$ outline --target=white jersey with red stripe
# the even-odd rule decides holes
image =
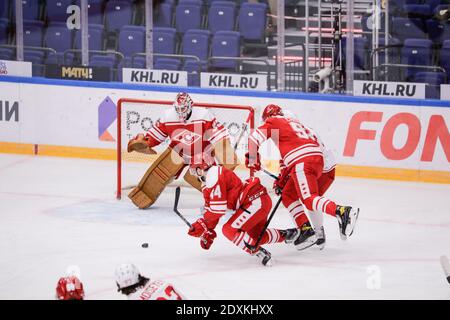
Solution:
[[[299,122],[299,121],[281,116],[276,116],[266,119],[265,123],[252,132],[249,138],[249,153],[252,154],[257,151],[262,143],[268,139],[272,139],[279,150],[284,164],[289,167],[299,162],[304,162],[310,157],[323,157],[323,153],[316,136],[306,127]]]
[[[173,286],[169,283],[165,282],[161,280],[156,280],[154,281],[150,281],[145,285],[132,294],[128,295],[128,300],[185,300],[181,294],[175,290]]]
[[[192,113],[186,121],[180,120],[175,110],[171,108],[165,111],[163,116],[149,129],[146,135],[150,147],[158,145],[169,138],[171,141],[169,146],[181,155],[185,160],[187,164],[193,155],[207,151],[216,143],[224,139],[229,137],[228,131],[223,125],[219,124],[213,114],[205,108],[193,108]]]

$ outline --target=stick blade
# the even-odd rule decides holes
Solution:
[[[443,269],[447,280],[450,285],[450,264],[449,260],[447,256],[444,255],[440,257],[440,259],[441,265]]]

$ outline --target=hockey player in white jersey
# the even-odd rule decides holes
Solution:
[[[125,263],[118,266],[115,271],[115,275],[116,283],[118,287],[118,291],[127,296],[128,300],[185,300],[178,290],[175,290],[171,284],[161,280],[152,280],[141,275],[138,269],[134,264]]]

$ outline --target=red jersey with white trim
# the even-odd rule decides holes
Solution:
[[[181,294],[175,290],[173,286],[169,283],[159,280],[154,281],[150,281],[145,285],[132,294],[128,295],[128,300],[184,300]]]
[[[232,171],[220,166],[213,166],[208,171],[206,175],[206,181],[202,191],[205,203],[205,207],[204,218],[209,229],[214,229],[222,216],[225,215],[227,209],[235,211],[240,207],[246,208],[251,205],[251,201],[267,193],[266,188],[262,186],[258,178],[249,178],[244,182]]]
[[[187,164],[190,162],[190,158],[194,155],[203,152],[208,152],[214,144],[226,138],[230,138],[228,132],[224,126],[218,123],[213,114],[205,108],[194,108],[188,120],[184,121],[180,120],[175,110],[171,109],[166,110],[164,114],[148,131],[146,134],[150,148],[156,146],[163,142],[169,137],[171,141],[169,146],[182,156]]]
[[[299,162],[303,162],[312,158],[310,157],[323,157],[322,150],[314,134],[306,127],[299,122],[292,119],[281,116],[267,118],[266,122],[251,133],[248,140],[250,154],[256,154],[261,144],[268,139],[272,139],[279,150],[284,164],[289,167]]]

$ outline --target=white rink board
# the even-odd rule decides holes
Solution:
[[[307,100],[205,94],[191,93],[193,100],[197,102],[244,105],[255,106],[257,123],[259,122],[261,108],[270,103],[276,103],[293,111],[302,122],[316,129],[329,147],[333,149],[340,164],[394,168],[449,171],[450,146],[444,144],[450,125],[450,108],[440,107],[424,107],[408,105],[388,105],[368,103]],[[0,141],[10,142],[83,147],[115,149],[114,142],[99,140],[99,106],[108,96],[115,104],[119,98],[134,98],[160,100],[174,100],[176,92],[149,91],[37,84],[0,82],[1,101],[19,101],[20,118],[18,122],[1,121]],[[363,130],[372,130],[373,140],[361,139],[354,140],[354,155],[351,151],[352,139]],[[271,148],[265,156],[277,161],[278,153]],[[436,130],[440,133],[441,139],[426,139],[427,133],[431,138]],[[115,121],[108,129],[111,135],[115,135]],[[353,118],[354,130],[348,130]]]

